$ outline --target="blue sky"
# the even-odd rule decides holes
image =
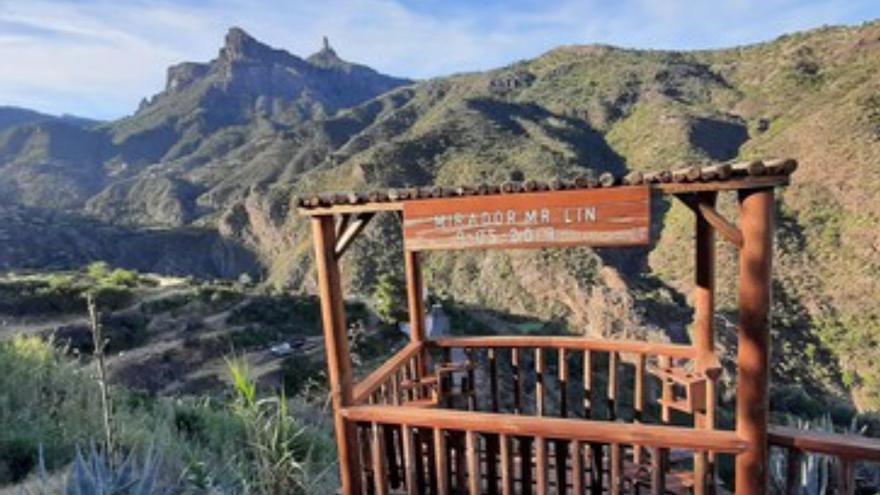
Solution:
[[[768,40],[783,33],[831,24],[852,24],[880,17],[879,0],[557,0],[323,0],[317,1],[271,0],[0,0],[0,105],[17,105],[54,113],[70,113],[109,120],[132,112],[142,97],[151,95],[163,88],[166,66],[182,61],[205,61],[215,57],[227,27],[237,24],[268,44],[305,56],[319,49],[321,35],[327,35],[342,58],[363,63],[390,74],[419,78],[490,68],[538,55],[561,44],[606,43],[630,47],[684,49],[726,47]]]

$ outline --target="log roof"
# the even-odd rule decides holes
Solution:
[[[456,187],[440,186],[411,187],[380,189],[363,192],[329,192],[301,196],[296,199],[296,205],[303,215],[312,215],[397,210],[401,210],[405,201],[439,198],[526,193],[539,191],[570,190],[634,186],[647,186],[663,194],[683,194],[693,192],[749,189],[785,186],[798,165],[795,159],[782,159],[754,160],[735,163],[721,163],[702,166],[689,166],[675,169],[650,172],[631,172],[620,177],[607,172],[597,176],[586,175],[569,180],[556,179],[549,181],[524,180],[490,184],[461,185]]]

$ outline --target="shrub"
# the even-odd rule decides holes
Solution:
[[[108,285],[119,287],[127,287],[132,288],[137,286],[139,282],[139,277],[136,272],[117,268],[108,274],[103,278],[102,282]]]
[[[109,264],[101,260],[90,264],[86,267],[86,271],[87,275],[95,281],[100,281],[107,277],[110,272]]]
[[[381,318],[388,322],[394,322],[404,320],[407,314],[406,301],[406,288],[402,279],[390,273],[384,273],[379,278],[373,295],[376,306],[376,311]]]
[[[325,367],[307,356],[297,355],[293,355],[285,358],[281,365],[283,382],[285,394],[292,396],[296,395],[305,390],[313,382],[319,379],[322,375]]]

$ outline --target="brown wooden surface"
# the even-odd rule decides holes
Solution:
[[[364,401],[387,381],[404,366],[416,355],[420,352],[424,345],[424,342],[412,342],[386,361],[383,364],[355,386],[353,390],[353,403],[360,403]]]
[[[645,174],[645,180],[653,183],[649,184],[650,189],[660,194],[677,194],[704,191],[721,191],[759,189],[769,187],[776,187],[788,185],[789,181],[789,175],[762,175],[742,177],[737,177],[738,171],[734,168],[733,175],[729,180],[715,180],[707,182],[685,182],[679,183],[671,182],[671,173],[664,171]],[[370,201],[358,204],[348,204],[347,199],[345,204],[333,204],[329,203],[310,206],[303,205],[298,207],[298,211],[301,215],[312,216],[332,215],[346,213],[354,213],[388,211],[402,211],[404,206],[408,201],[395,200],[387,201]],[[478,194],[498,194],[490,190],[492,186],[486,186],[485,190],[475,189]],[[669,182],[664,182],[668,176]]]
[[[547,495],[549,487],[548,472],[548,462],[547,441],[543,438],[539,437],[534,439],[535,447],[535,467],[536,495]]]
[[[375,495],[388,495],[389,491],[389,479],[387,467],[387,460],[384,437],[383,426],[373,423],[371,430],[372,436],[371,440],[373,473],[375,490]]]
[[[342,414],[351,421],[407,425],[416,427],[449,429],[530,437],[538,437],[610,444],[617,443],[630,445],[637,443],[647,446],[660,446],[670,448],[709,450],[724,453],[738,453],[745,449],[746,443],[738,438],[734,432],[718,430],[710,431],[698,431],[691,428],[668,426],[546,417],[540,418],[520,415],[435,409],[409,408],[389,406],[366,406],[349,406]]]
[[[479,439],[476,432],[472,431],[466,431],[466,447],[468,486],[469,495],[481,495],[481,478],[479,446]]]
[[[650,211],[650,188],[636,186],[605,189],[542,192],[480,197],[476,196],[404,202],[404,244],[407,251],[494,248],[534,248],[583,245],[600,246],[623,246],[646,245],[649,241]]]
[[[414,437],[412,429],[408,426],[404,426],[401,430],[402,434],[402,438],[404,459],[405,481],[406,489],[408,495],[419,495],[420,491],[418,485],[416,461],[416,449]]]
[[[880,462],[880,439],[864,437],[863,436],[813,431],[800,430],[796,428],[780,426],[770,426],[768,436],[771,445],[811,452],[861,460]]]
[[[770,345],[769,314],[771,299],[771,280],[774,198],[774,191],[769,189],[744,192],[740,196],[740,222],[744,240],[743,246],[740,250],[739,271],[739,307],[737,363],[736,431],[739,438],[748,442],[748,449],[736,457],[736,495],[749,495],[767,492],[769,486],[767,429],[769,418],[769,359]]]
[[[711,221],[712,216],[707,212],[714,212],[717,196],[716,192],[705,192],[696,194],[695,200],[698,206],[695,224],[696,240],[695,244],[694,333],[693,343],[703,361],[710,356],[715,356],[714,322],[715,314],[715,230],[720,225]],[[714,468],[708,457],[703,452],[694,452],[694,495],[706,495],[710,478],[714,480]],[[714,429],[715,407],[714,386],[706,386],[705,408],[699,408],[694,416],[695,427],[703,429]],[[739,236],[739,246],[743,245],[739,229],[734,229]]]
[[[312,219],[312,227],[316,259],[327,364],[332,403],[334,408],[334,427],[338,452],[341,488],[345,494],[361,494],[361,483],[357,429],[354,423],[345,420],[341,412],[343,408],[353,403],[352,376],[344,304],[339,269],[334,252],[335,240],[335,226],[333,216],[320,216]]]
[[[629,340],[616,340],[581,337],[555,336],[488,336],[484,337],[443,337],[425,341],[427,345],[443,348],[532,348],[582,350],[642,354],[692,359],[697,357],[696,351],[692,346]]]
[[[571,469],[571,478],[572,494],[583,495],[585,487],[584,482],[584,451],[583,444],[578,441],[573,441],[568,443],[570,451]]]
[[[512,462],[513,458],[511,446],[511,438],[507,435],[499,435],[500,458],[501,466],[501,489],[502,495],[513,495],[514,493],[513,487],[514,469]]]
[[[437,478],[438,495],[447,495],[450,493],[449,480],[449,470],[447,450],[447,441],[445,431],[435,427],[434,433],[435,467]]]

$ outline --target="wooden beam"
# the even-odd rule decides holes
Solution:
[[[791,181],[788,175],[758,175],[719,181],[701,182],[664,182],[659,179],[649,184],[652,190],[660,194],[678,194],[708,191],[746,190],[785,186]],[[297,211],[300,215],[309,216],[318,216],[333,215],[345,213],[358,213],[388,211],[402,211],[405,201],[369,201],[361,204],[349,204],[345,203],[312,207],[300,206]],[[654,174],[646,174],[644,178],[653,180]],[[496,194],[499,192],[491,192],[487,191],[486,194]]]
[[[521,437],[541,437],[547,439],[574,440],[604,444],[639,444],[648,446],[711,451],[736,454],[745,450],[747,443],[739,438],[734,432],[721,430],[699,431],[692,428],[646,424],[637,424],[579,419],[527,416],[442,409],[416,408],[365,405],[348,407],[342,414],[351,421],[407,425],[411,427],[436,428],[499,434]]]
[[[312,218],[312,226],[316,258],[328,373],[332,402],[334,410],[334,427],[336,436],[342,492],[346,494],[358,494],[362,492],[358,453],[359,453],[356,424],[345,419],[340,411],[353,403],[352,375],[345,314],[339,269],[334,253],[335,237],[333,216],[321,216]]]
[[[423,296],[423,283],[420,260],[420,253],[412,251],[404,251],[407,289],[407,296],[410,324],[410,332],[411,340],[415,342],[420,342],[425,340],[425,312]]]
[[[712,226],[724,239],[728,241],[738,248],[742,247],[743,241],[742,234],[739,228],[718,213],[714,206],[715,201],[713,196],[717,196],[717,192],[710,191],[685,194],[679,194],[675,196],[686,204],[689,208],[693,210],[696,216]]]
[[[339,219],[336,223],[335,234],[337,239],[339,239],[349,224],[349,223],[353,216],[352,214],[343,213],[339,215]]]
[[[337,259],[341,258],[356,238],[363,230],[373,217],[375,213],[361,213],[347,227],[337,240],[335,245],[334,254]]]
[[[713,211],[717,198],[717,192],[703,192],[696,195],[695,202],[701,214],[696,215],[695,272],[694,306],[695,314],[693,343],[701,361],[706,361],[710,356],[715,357],[714,330],[715,304],[715,240],[714,231],[703,208]],[[707,493],[707,483],[711,486],[714,482],[714,469],[712,461],[702,452],[694,452],[694,495],[703,495]],[[700,408],[695,414],[694,420],[696,428],[715,429],[715,392],[714,381],[710,378],[707,384],[705,411]]]
[[[534,348],[580,350],[589,350],[601,352],[614,352],[665,356],[676,358],[694,359],[698,356],[692,345],[681,345],[629,340],[618,340],[577,337],[555,336],[486,336],[484,337],[444,337],[428,340],[426,345],[443,348]]]
[[[769,464],[767,431],[769,418],[769,365],[770,343],[769,315],[771,300],[771,284],[774,196],[773,188],[739,192],[741,225],[744,242],[740,251],[739,272],[739,305],[737,369],[736,435],[748,443],[748,449],[736,457],[736,495],[767,493]]]
[[[800,430],[792,427],[770,426],[768,436],[771,445],[809,452],[875,462],[880,462],[880,439],[848,434],[841,434],[825,432]]]

